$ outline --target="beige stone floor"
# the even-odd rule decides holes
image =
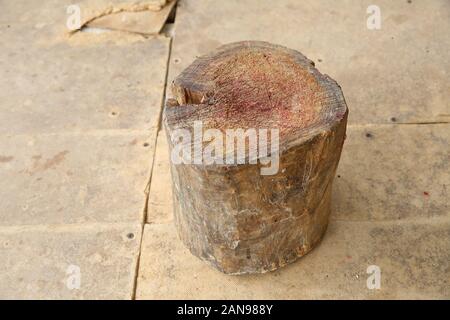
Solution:
[[[0,298],[77,299],[89,298],[110,299],[222,298],[226,299],[385,298],[450,299],[450,207],[449,203],[450,115],[450,4],[447,0],[377,1],[333,0],[297,1],[180,0],[178,5],[172,39],[163,35],[145,37],[135,34],[115,31],[99,33],[77,32],[69,37],[65,31],[66,7],[71,0],[19,1],[1,1],[0,20],[0,42],[8,44],[0,49],[0,93],[0,283]],[[225,43],[248,39],[269,41],[300,50],[316,63],[316,67],[341,83],[350,111],[348,133],[333,190],[333,211],[328,231],[320,246],[294,264],[268,274],[247,276],[229,276],[221,274],[191,255],[178,239],[173,224],[168,150],[164,134],[158,130],[165,86],[197,56]],[[377,3],[382,13],[382,30],[366,29],[367,6]],[[381,270],[381,289],[369,290],[366,285],[368,265],[378,265]],[[80,288],[70,287],[74,265],[79,270]],[[83,5],[103,8],[105,0],[85,0]],[[134,0],[113,1],[122,4]]]
[[[89,298],[130,299],[134,297],[136,275],[147,196],[146,191],[150,176],[164,91],[170,40],[164,36],[149,37],[113,32],[96,33],[78,32],[70,36],[66,28],[66,7],[73,2],[56,0],[31,1],[3,1],[0,13],[0,68],[2,76],[0,80],[0,191],[0,298],[76,299]]]
[[[179,240],[173,227],[167,147],[163,131],[159,132],[149,198],[147,220],[144,231],[136,295],[137,299],[205,299],[210,298],[227,299],[240,298],[245,299],[366,298],[371,299],[394,298],[450,298],[450,217],[449,190],[450,128],[448,124],[450,112],[450,39],[446,34],[450,27],[450,3],[443,1],[376,1],[382,12],[382,29],[374,31],[366,29],[366,8],[374,1],[202,1],[184,0],[178,6],[169,69],[169,82],[197,56],[205,53],[222,44],[249,39],[269,41],[297,49],[316,62],[317,67],[337,80],[342,86],[350,111],[348,132],[333,191],[333,211],[328,231],[320,246],[294,264],[269,274],[245,276],[230,276],[222,274],[192,256]],[[381,270],[381,289],[372,291],[367,288],[367,268],[376,264]]]

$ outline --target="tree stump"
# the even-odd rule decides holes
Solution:
[[[175,223],[181,239],[191,252],[223,272],[230,274],[261,273],[274,270],[294,261],[308,252],[319,243],[326,230],[330,212],[331,188],[344,141],[348,111],[341,89],[335,81],[314,68],[314,63],[297,51],[264,42],[246,41],[222,46],[210,54],[198,58],[177,77],[172,84],[173,97],[167,100],[163,118],[171,153]],[[238,151],[239,139],[245,143],[244,153]],[[255,140],[251,133],[256,133],[258,144],[254,145]],[[239,133],[234,136],[227,133],[231,130]]]

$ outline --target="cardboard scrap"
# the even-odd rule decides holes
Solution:
[[[150,35],[159,33],[163,27],[173,8],[177,0],[172,0],[164,6],[158,11],[148,9],[140,10],[132,10],[126,9],[122,11],[114,12],[95,18],[85,24],[85,26],[99,28],[130,32]],[[138,6],[137,9],[142,8]]]

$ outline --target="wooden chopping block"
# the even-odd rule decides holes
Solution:
[[[175,222],[180,238],[192,253],[221,271],[230,274],[261,273],[274,270],[294,261],[307,253],[319,243],[326,230],[329,217],[332,185],[345,137],[348,110],[341,89],[335,81],[314,68],[314,63],[298,52],[281,46],[255,41],[247,41],[225,45],[207,55],[198,58],[172,82],[173,97],[166,101],[163,119],[171,154]]]

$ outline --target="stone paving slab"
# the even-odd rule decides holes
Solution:
[[[123,222],[127,221],[142,222],[146,197],[145,191],[149,178],[153,155],[155,133],[120,131],[108,133],[103,130],[81,134],[53,134],[32,136],[26,135],[0,136],[0,187],[2,191],[2,200],[0,204],[1,219],[0,225],[63,224],[90,222]]]
[[[450,155],[449,151],[450,131],[447,124],[438,125],[378,125],[349,127],[333,188],[332,219],[343,220],[385,220],[408,219],[426,219],[434,217],[446,217],[450,220],[449,192],[450,188],[450,174],[447,169]],[[165,136],[159,136],[148,208],[148,222],[161,223],[172,220],[171,181],[169,163],[169,153]]]
[[[26,227],[0,227],[0,299],[131,299],[133,291],[141,231],[141,226],[137,224],[85,224],[77,225],[42,226]]]
[[[169,81],[175,77],[198,56],[206,53],[223,44],[245,40],[261,40],[280,44],[300,51],[315,62],[320,71],[330,75],[341,85],[349,107],[349,124],[356,124],[402,122],[430,122],[450,120],[450,55],[450,38],[447,34],[450,27],[450,2],[446,0],[424,1],[414,0],[410,2],[382,0],[375,3],[371,0],[351,1],[318,0],[310,1],[269,1],[251,0],[243,2],[238,0],[223,1],[217,0],[196,1],[192,0],[181,0],[178,5],[170,67]],[[380,30],[369,30],[366,25],[368,5],[377,4],[381,11],[382,24]]]
[[[138,299],[322,299],[327,298],[340,299],[429,299],[433,298],[450,299],[450,244],[448,240],[450,233],[450,222],[438,220],[426,224],[404,223],[332,221],[322,243],[307,255],[290,265],[274,272],[260,275],[233,276],[222,274],[189,253],[179,239],[172,224],[150,224],[145,226],[136,297]],[[377,265],[381,271],[381,288],[369,290],[366,283],[369,276],[366,269],[371,265]]]
[[[436,217],[446,218],[450,223],[450,173],[448,169],[450,158],[450,128],[449,124],[429,125],[414,125],[393,125],[349,127],[347,136],[334,184],[332,204],[333,219],[358,220],[370,220],[425,219]]]
[[[157,128],[159,120],[164,87],[166,65],[169,46],[169,40],[161,38],[124,45],[117,45],[113,43],[98,45],[71,44],[63,43],[47,47],[41,47],[25,50],[8,46],[0,54],[0,70],[7,76],[0,79],[0,92],[8,92],[3,97],[0,108],[0,134],[12,133],[17,134],[35,134],[73,131],[122,129],[143,130]]]
[[[147,223],[157,223],[172,222],[172,208],[173,204],[172,199],[172,182],[170,174],[170,160],[168,146],[165,131],[161,129],[158,134],[154,163],[152,173],[151,184],[149,194],[147,217]]]

